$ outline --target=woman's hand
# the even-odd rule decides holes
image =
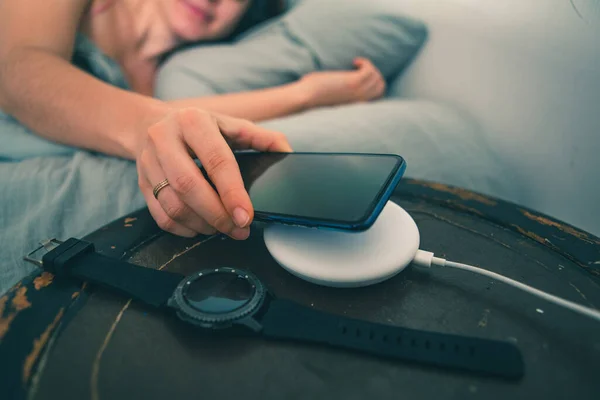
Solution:
[[[248,121],[214,114],[195,108],[187,108],[171,112],[148,129],[147,138],[136,158],[140,189],[143,193],[151,214],[162,229],[180,236],[192,237],[198,234],[213,234],[219,231],[235,239],[242,240],[247,238],[254,211],[231,148],[287,152],[291,151],[291,147],[283,134],[261,128]],[[194,155],[200,161],[217,190],[213,189],[193,160]],[[166,178],[170,183],[155,196],[152,189]]]
[[[311,73],[304,76],[298,83],[308,92],[309,102],[308,106],[313,107],[330,106],[349,103],[370,101],[381,97],[385,92],[386,86],[385,81],[380,72],[370,61],[364,58],[356,58],[353,65],[358,69],[351,71],[323,71]]]

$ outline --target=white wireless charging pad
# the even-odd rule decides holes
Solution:
[[[420,241],[419,231],[412,217],[397,204],[389,201],[375,222],[368,230],[360,232],[347,232],[274,224],[267,226],[264,231],[265,244],[274,259],[286,270],[304,280],[321,285],[335,287],[355,287],[371,285],[390,278],[404,269],[413,259],[419,247]]]

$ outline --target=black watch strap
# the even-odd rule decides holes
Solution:
[[[164,306],[184,277],[183,275],[140,266],[96,253],[92,243],[72,238],[64,242],[54,249],[44,255],[42,259],[42,268],[58,276],[63,275],[69,276],[118,291],[127,296],[153,306],[158,307]]]
[[[264,336],[273,338],[315,342],[364,352],[379,356],[430,364],[445,367],[453,367],[470,371],[509,378],[520,378],[523,374],[523,363],[520,351],[511,343],[403,328],[347,318],[315,310],[287,300],[273,299],[270,304],[261,321]]]

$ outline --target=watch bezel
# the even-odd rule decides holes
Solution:
[[[266,296],[266,288],[258,278],[253,274],[246,270],[228,267],[223,267],[219,268],[209,269],[200,271],[183,279],[175,290],[169,305],[177,309],[177,313],[180,318],[184,320],[204,328],[217,329],[228,327],[238,321],[253,315],[260,310]],[[220,273],[228,273],[236,275],[247,280],[254,290],[254,292],[252,296],[245,305],[233,311],[221,314],[207,313],[200,311],[189,305],[184,296],[185,289],[194,282],[206,276]]]

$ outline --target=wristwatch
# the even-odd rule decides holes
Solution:
[[[523,361],[519,350],[513,343],[432,332],[374,323],[327,313],[284,299],[276,298],[256,276],[248,271],[227,267],[203,270],[186,277],[176,273],[148,268],[105,256],[96,252],[92,243],[73,238],[64,242],[54,239],[45,242],[25,258],[57,276],[68,276],[120,292],[124,295],[151,306],[175,312],[180,319],[194,326],[215,332],[236,327],[246,332],[273,339],[307,342],[341,348],[387,358],[428,364],[514,379],[523,377]],[[41,259],[34,258],[40,250],[45,253]]]

